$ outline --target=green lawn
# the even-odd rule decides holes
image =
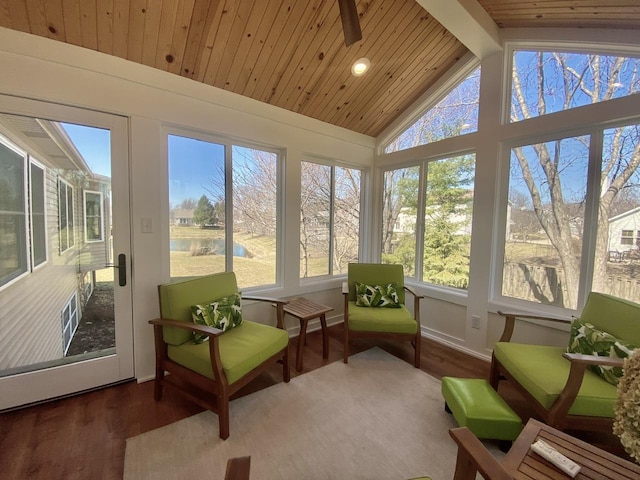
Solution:
[[[276,242],[274,237],[262,236],[255,236],[249,233],[234,232],[234,242],[243,246],[247,253],[247,258],[233,256],[233,269],[237,277],[239,284],[245,287],[275,283],[275,276]],[[215,254],[193,255],[189,252],[171,252],[171,278],[197,276],[225,271],[225,256]],[[171,231],[171,238],[216,239],[224,238],[225,230],[215,230],[201,229],[197,227],[173,227]]]

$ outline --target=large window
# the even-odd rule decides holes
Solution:
[[[243,146],[232,145],[232,156],[233,232],[234,268],[240,284],[245,287],[276,284],[277,233],[278,221],[278,196],[279,174],[277,153]]]
[[[640,59],[636,58],[593,54],[540,51],[515,50],[512,59],[511,106],[510,120],[514,122],[573,108],[631,95],[640,91]]]
[[[582,253],[589,152],[589,137],[571,137],[512,148],[510,158],[509,195],[507,237],[505,248],[502,288],[502,295],[575,309],[577,305]]]
[[[438,141],[443,139],[476,132],[478,127],[480,68],[479,66],[463,79],[440,101],[426,112],[420,118],[386,146],[385,153],[408,149],[414,147]]]
[[[472,213],[475,165],[475,155],[470,154],[425,162],[420,166],[387,171],[384,176],[383,202],[382,257],[384,263],[403,263],[407,275],[426,283],[459,289],[468,289]],[[418,222],[419,218],[424,218],[424,222]]]
[[[170,215],[170,269],[172,277],[188,277],[233,270],[241,287],[277,284],[277,243],[279,228],[278,196],[280,180],[280,156],[277,152],[224,142],[171,134],[168,138]]]
[[[300,278],[345,273],[349,262],[358,261],[360,230],[361,171],[357,169],[326,165],[309,161],[303,161],[301,167],[300,247]]]
[[[28,269],[27,236],[27,213],[25,197],[25,179],[26,155],[2,141],[0,145],[0,286],[5,284],[25,273]]]
[[[589,291],[598,291],[640,302],[640,282],[637,274],[640,257],[635,241],[635,233],[640,227],[640,124],[603,127],[599,125],[583,128],[584,133],[567,135],[550,133],[545,140],[523,141],[506,152],[510,162],[503,265],[499,291],[503,297],[577,310]],[[510,121],[518,121],[635,94],[640,91],[640,60],[636,58],[591,54],[517,50],[513,55]]]

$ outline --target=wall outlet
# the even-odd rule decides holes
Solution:
[[[480,329],[480,317],[477,315],[472,315],[471,320],[471,327],[474,329]]]

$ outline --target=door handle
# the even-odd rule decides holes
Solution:
[[[126,254],[118,254],[118,261],[117,265],[113,264],[106,264],[105,267],[110,267],[118,269],[118,278],[119,286],[126,286]]]

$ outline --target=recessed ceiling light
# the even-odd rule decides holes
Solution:
[[[370,62],[368,58],[363,57],[355,61],[351,68],[351,73],[355,76],[361,76],[365,74],[368,70],[370,66]]]

